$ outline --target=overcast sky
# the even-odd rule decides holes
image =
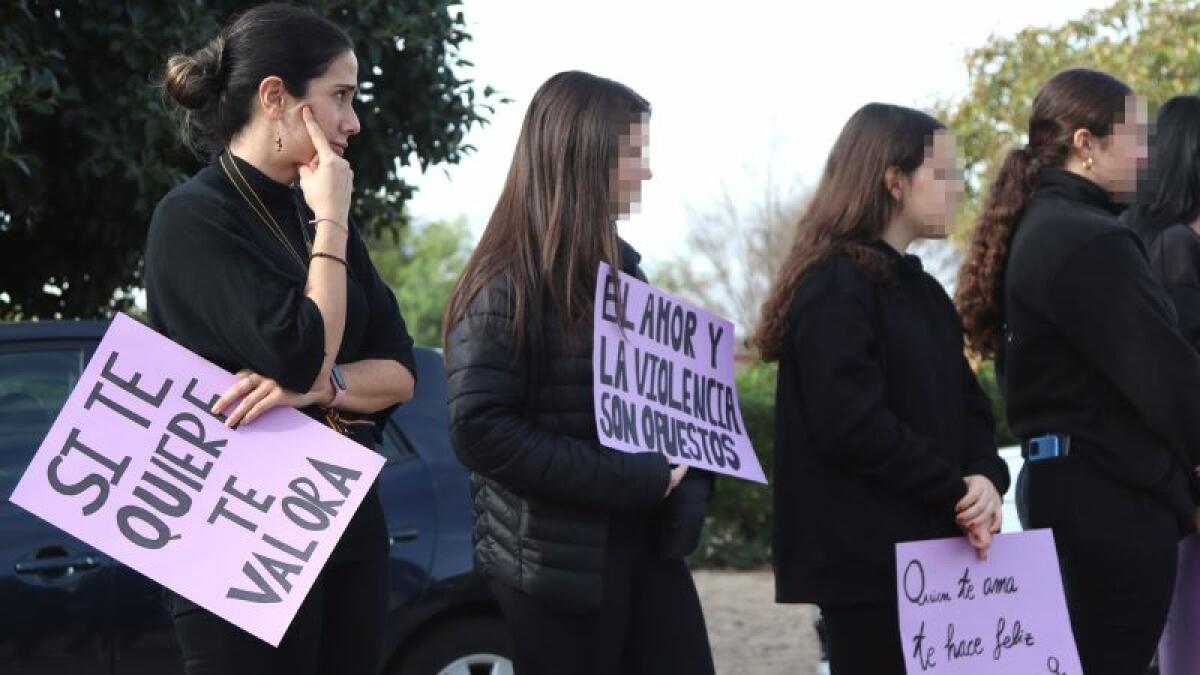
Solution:
[[[467,140],[479,149],[461,164],[405,174],[421,189],[408,206],[418,221],[465,216],[476,234],[484,226],[501,188],[529,98],[543,81],[560,70],[579,69],[623,81],[652,102],[649,158],[655,177],[644,187],[642,212],[621,225],[622,234],[644,253],[650,266],[675,257],[686,231],[686,206],[704,208],[722,188],[752,201],[773,171],[776,184],[813,184],[844,120],[862,104],[874,100],[920,107],[964,92],[967,84],[963,55],[992,34],[1011,35],[1025,26],[1058,24],[1108,3],[1080,0],[1010,0],[1006,1],[914,0],[905,3],[742,0],[731,2],[628,0],[468,0],[462,8],[474,39],[463,52],[476,65],[470,76],[500,89],[516,102],[499,108],[490,126],[472,131]]]

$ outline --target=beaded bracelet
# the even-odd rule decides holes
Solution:
[[[311,255],[311,259],[320,258],[326,258],[338,262],[344,267],[348,269],[347,261],[342,258],[332,254],[321,252],[313,252]]]

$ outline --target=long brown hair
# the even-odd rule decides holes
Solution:
[[[960,269],[955,301],[964,326],[968,350],[980,358],[994,358],[1000,345],[1004,311],[1004,276],[1011,242],[1020,220],[1034,193],[1039,172],[1046,167],[1062,168],[1069,157],[1075,132],[1084,128],[1100,139],[1110,135],[1119,115],[1124,114],[1127,98],[1134,93],[1127,85],[1110,75],[1094,70],[1078,68],[1060,72],[1045,83],[1034,99],[1028,127],[1028,145],[1009,151],[992,183],[971,238],[969,249]]]
[[[499,274],[505,275],[514,293],[514,342],[519,355],[529,326],[540,326],[548,308],[553,310],[564,333],[573,337],[578,320],[591,316],[597,269],[601,261],[619,269],[620,256],[615,224],[616,195],[611,194],[612,171],[617,167],[620,138],[651,112],[649,103],[626,85],[583,72],[571,71],[554,75],[536,91],[525,116],[505,185],[485,230],[450,297],[443,322],[444,336],[465,314],[473,298]]]
[[[798,284],[808,272],[830,257],[843,253],[852,256],[861,270],[876,278],[885,278],[890,272],[889,259],[868,244],[878,239],[899,206],[886,187],[885,178],[888,169],[893,167],[910,176],[924,161],[933,136],[945,126],[928,114],[908,108],[872,102],[855,112],[842,129],[828,157],[823,174],[808,207],[798,222],[794,242],[763,305],[759,324],[750,341],[766,361],[777,360],[783,353],[793,295]]]

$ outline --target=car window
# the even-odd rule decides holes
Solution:
[[[413,400],[399,407],[389,420],[387,436],[393,436],[379,450],[391,461],[411,454],[416,454],[417,448],[434,448],[447,444],[448,414],[446,395],[446,381],[441,354],[436,350],[418,347],[414,352],[417,378],[417,385]]]
[[[80,348],[39,349],[0,351],[0,498],[7,499],[31,458],[41,443],[65,401],[79,379],[83,366],[83,354]]]
[[[382,440],[375,446],[378,453],[384,456],[387,462],[393,462],[415,454],[409,442],[400,429],[390,420],[388,427],[382,435]]]

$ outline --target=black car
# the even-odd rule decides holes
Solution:
[[[0,655],[0,673],[132,675],[182,673],[182,660],[158,584],[15,506],[8,498],[108,326],[107,322],[33,322],[0,325],[0,496]],[[450,445],[442,358],[434,349],[416,349],[418,384],[414,400],[393,414],[378,450],[387,460],[379,479],[392,544],[386,671],[390,675],[443,675],[512,674],[507,633],[485,581],[471,570],[471,519],[467,471],[456,461]]]

